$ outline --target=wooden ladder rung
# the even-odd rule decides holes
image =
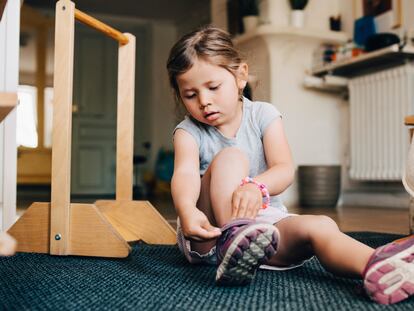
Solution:
[[[405,126],[406,125],[411,126],[409,125],[414,125],[414,115],[409,115],[411,116],[406,116],[404,119]]]

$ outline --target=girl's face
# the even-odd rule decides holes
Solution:
[[[241,114],[241,106],[239,100],[239,91],[245,87],[247,80],[247,66],[245,63],[241,64],[237,73],[237,78],[227,70],[221,67],[200,59],[197,59],[191,69],[177,77],[177,82],[181,98],[187,110],[191,116],[200,122],[214,126],[219,127],[224,124],[230,123]]]

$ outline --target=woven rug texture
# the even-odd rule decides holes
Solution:
[[[214,284],[215,266],[192,266],[187,263],[176,246],[156,246],[139,243],[134,245],[131,255],[125,259],[106,259],[74,256],[64,257],[39,254],[20,253],[12,257],[0,257],[0,310],[196,310],[377,310],[414,310],[414,297],[393,306],[382,306],[370,301],[361,289],[362,281],[336,277],[325,271],[317,260],[313,259],[300,268],[288,271],[259,271],[253,283],[244,287],[219,287]],[[374,247],[379,246],[400,237],[399,235],[363,232],[349,234],[355,238]]]

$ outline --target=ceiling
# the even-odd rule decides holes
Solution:
[[[180,21],[189,17],[199,16],[205,19],[205,16],[210,14],[210,0],[115,0],[74,0],[76,8],[87,13],[97,13],[148,19]],[[47,9],[46,8],[54,9],[56,1],[52,0],[24,0],[24,3],[34,7]]]

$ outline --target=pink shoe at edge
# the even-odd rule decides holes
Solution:
[[[407,237],[390,243],[376,249],[374,253],[370,258],[363,274],[365,290],[371,299],[381,304],[392,304],[406,299],[414,294],[414,234]]]

